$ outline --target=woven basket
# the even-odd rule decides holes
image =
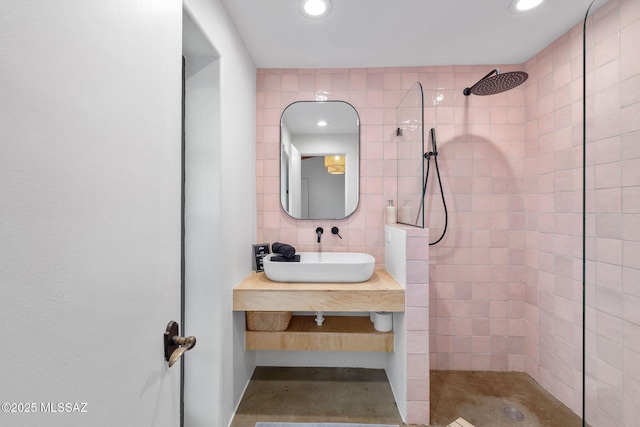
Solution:
[[[286,330],[292,317],[292,312],[288,311],[266,312],[268,311],[246,311],[246,317],[247,329],[253,331],[282,331]]]

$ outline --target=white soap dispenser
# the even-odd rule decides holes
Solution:
[[[388,204],[386,207],[386,223],[389,224],[393,224],[397,223],[397,213],[396,208],[393,203],[393,200],[388,200]]]

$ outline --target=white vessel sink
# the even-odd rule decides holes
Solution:
[[[267,277],[273,281],[282,282],[315,283],[354,283],[367,281],[372,276],[375,266],[375,258],[369,254],[345,252],[300,252],[300,262],[275,262],[270,259],[277,255],[271,254],[263,258],[264,271]]]

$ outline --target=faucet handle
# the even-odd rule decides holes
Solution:
[[[332,227],[331,231],[333,235],[337,235],[340,239],[342,239],[341,235],[339,233],[339,228],[334,226],[335,227]]]

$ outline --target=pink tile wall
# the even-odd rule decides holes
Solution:
[[[524,90],[514,91],[493,97],[463,97],[462,90],[487,73],[487,66],[328,70],[258,70],[257,165],[258,242],[287,241],[301,250],[316,250],[314,229],[319,225],[327,229],[334,225],[340,228],[343,240],[325,234],[322,250],[361,251],[375,255],[379,267],[384,266],[383,203],[396,195],[396,105],[416,80],[425,86],[427,128],[436,127],[440,153],[439,164],[450,215],[448,233],[439,245],[429,249],[424,238],[407,257],[423,259],[428,255],[434,258],[429,269],[417,267],[409,272],[408,301],[422,301],[428,291],[431,301],[419,307],[408,307],[408,337],[413,347],[430,350],[430,367],[438,369],[524,370],[524,287],[522,278],[524,265],[524,206],[522,169],[524,156]],[[339,221],[294,221],[281,211],[279,200],[279,121],[282,110],[294,100],[314,100],[318,93],[353,104],[361,117],[361,197],[359,209],[350,218]],[[408,418],[414,422],[426,423],[428,419],[429,389],[428,375],[417,376],[417,360],[425,361],[429,353],[408,351]],[[443,219],[435,187],[429,187],[429,226],[439,235]],[[416,345],[420,339],[426,340],[421,347]],[[436,285],[429,291],[428,281]],[[435,268],[436,274],[426,275]]]
[[[429,286],[428,282],[429,256],[428,250],[429,230],[402,226],[406,228],[406,251],[407,255],[406,278],[406,359],[407,381],[407,424],[429,424],[430,416],[430,360],[429,337]]]
[[[640,415],[640,369],[640,245],[640,81],[640,0],[611,0],[589,18],[587,30],[587,106],[587,213],[587,324],[586,358],[587,393],[586,418],[589,423],[600,426],[636,426]]]
[[[587,271],[587,339],[586,344],[587,422],[600,426],[636,426],[640,410],[638,395],[640,388],[640,321],[637,314],[640,301],[640,252],[639,177],[640,145],[640,1],[612,0],[590,16],[587,33]],[[525,370],[545,388],[578,413],[582,412],[582,175],[583,28],[581,23],[524,64],[532,79],[526,89],[526,172],[525,176],[526,352]]]
[[[582,38],[581,26],[577,26],[533,57],[524,66],[531,77],[526,90],[526,112],[525,225],[525,355],[525,371],[575,412],[581,413],[582,291],[582,99]]]
[[[440,370],[464,370],[523,371],[525,346],[524,261],[524,207],[525,103],[524,86],[491,97],[464,96],[462,91],[492,70],[489,66],[457,66],[440,69],[437,75],[437,98],[433,89],[427,89],[427,117],[435,117],[435,126],[439,144],[438,160],[449,216],[447,233],[441,242],[431,248],[430,257],[431,327],[431,367]],[[438,188],[433,170],[427,197],[428,224],[432,242],[442,234],[444,220]],[[517,66],[500,66],[501,73],[522,68]],[[433,99],[444,99],[434,106]]]
[[[525,215],[525,346],[526,350],[525,371],[544,387],[577,413],[581,413],[582,368],[580,361],[582,349],[582,237],[582,35],[580,26],[576,26],[544,49],[525,64],[525,69],[531,77],[526,92],[526,122]]]
[[[258,240],[266,242],[285,241],[294,245],[300,250],[317,251],[314,229],[319,225],[328,230],[334,225],[340,228],[342,240],[326,232],[322,240],[322,251],[356,251],[369,253],[376,257],[377,267],[384,267],[383,210],[387,199],[395,199],[396,187],[396,164],[397,152],[395,140],[396,118],[396,106],[405,92],[413,83],[429,73],[420,69],[381,69],[259,69],[257,77],[257,172]],[[350,102],[356,109],[360,117],[361,127],[360,203],[356,212],[347,219],[336,221],[304,221],[292,219],[281,210],[279,198],[279,121],[282,110],[293,101],[306,100],[315,100],[317,96],[325,96],[329,99]]]
[[[375,255],[379,268],[384,265],[383,211],[386,199],[396,199],[396,106],[414,82],[420,81],[425,89],[425,128],[435,127],[439,144],[439,165],[450,216],[447,234],[440,244],[430,247],[430,295],[431,367],[437,369],[524,370],[525,336],[525,234],[524,230],[525,90],[521,88],[490,97],[465,97],[461,92],[491,70],[489,66],[450,66],[440,67],[361,69],[267,69],[257,71],[257,167],[258,241],[285,241],[297,246],[299,250],[316,250],[314,229],[319,225],[327,229],[334,225],[340,228],[343,240],[324,235],[323,250],[362,251]],[[279,201],[279,121],[282,110],[295,100],[314,100],[318,94],[349,102],[357,109],[361,119],[361,197],[359,209],[350,218],[339,221],[301,221],[292,219],[282,212]],[[427,200],[428,225],[433,239],[440,235],[444,218],[433,170]],[[500,66],[503,73],[520,67]]]

